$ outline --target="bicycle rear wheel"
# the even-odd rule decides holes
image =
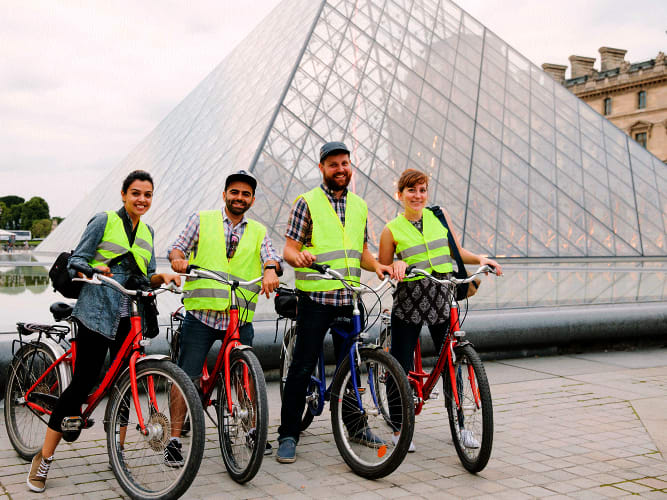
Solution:
[[[457,453],[465,469],[472,473],[480,472],[487,464],[491,454],[493,437],[493,414],[492,401],[489,383],[482,363],[478,355],[472,346],[468,344],[455,348],[454,375],[460,404],[458,408],[453,395],[451,377],[448,370],[445,366],[444,377],[445,406],[447,410],[451,433]]]
[[[410,388],[402,368],[393,357],[381,350],[374,348],[359,348],[360,364],[354,366],[358,383],[358,395],[362,403],[364,414],[359,411],[353,380],[349,356],[345,358],[336,374],[333,384],[331,395],[332,427],[335,441],[344,460],[356,474],[369,479],[375,479],[384,477],[394,471],[402,462],[406,455],[413,436],[414,428],[414,405]],[[393,422],[381,409],[382,401],[378,394],[385,394],[391,404],[400,409],[401,420]],[[400,431],[398,438],[394,444],[394,431]],[[394,390],[386,389],[387,384],[393,385]]]
[[[312,378],[321,380],[322,375],[320,371],[319,363],[317,363],[306,392],[306,404],[302,418],[300,430],[303,431],[307,429],[313,421],[315,413],[318,413],[318,406],[323,404],[323,398],[321,394],[320,387]],[[287,332],[283,341],[283,347],[281,351],[280,362],[280,395],[282,401],[284,387],[292,360],[292,356],[296,342],[296,327],[292,326]]]
[[[264,375],[256,355],[250,349],[234,349],[230,356],[230,384],[229,393],[232,403],[231,412],[227,405],[227,392],[223,373],[218,377],[218,398],[217,402],[218,418],[218,428],[222,458],[231,477],[238,483],[244,483],[251,480],[257,473],[261,465],[266,445],[268,426],[268,402]]]
[[[199,469],[203,455],[205,439],[204,418],[200,400],[191,381],[183,371],[172,363],[165,360],[148,360],[137,363],[136,375],[138,390],[139,404],[148,434],[144,435],[140,430],[135,403],[132,397],[130,376],[128,371],[110,392],[107,413],[108,419],[107,445],[113,472],[122,488],[130,497],[139,499],[178,498],[188,489]],[[180,436],[182,465],[175,465],[174,455],[170,453],[168,466],[166,452],[173,431],[184,416],[190,419],[193,428],[188,436]],[[126,428],[125,440],[121,445],[121,428]]]
[[[33,456],[39,452],[42,446],[46,427],[50,414],[29,407],[26,403],[25,397],[26,393],[56,359],[51,349],[43,343],[31,343],[22,346],[14,356],[8,368],[6,380],[4,413],[7,433],[11,443],[19,455],[26,460],[31,460]],[[54,368],[35,388],[28,397],[28,401],[37,405],[45,410],[52,411],[55,406],[60,395],[64,389],[64,369],[68,368],[63,365]]]

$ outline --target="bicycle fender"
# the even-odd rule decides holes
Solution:
[[[237,346],[233,349],[242,350],[252,349],[252,346],[244,345],[242,344]]]
[[[136,366],[145,361],[152,360],[164,360],[171,361],[169,356],[161,354],[151,354],[153,355],[148,355],[138,358],[135,365]],[[126,373],[129,373],[129,365],[117,376],[116,381],[121,380]]]

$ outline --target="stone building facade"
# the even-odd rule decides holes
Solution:
[[[629,63],[624,59],[626,50],[601,46],[599,50],[601,63],[599,71],[594,68],[595,58],[572,55],[569,59],[571,64],[571,78],[565,79],[566,66],[548,63],[543,64],[542,68],[556,80],[604,116],[663,161],[667,163],[667,65],[664,52],[659,52],[654,59],[636,63]]]

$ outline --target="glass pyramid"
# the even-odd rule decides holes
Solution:
[[[221,192],[226,175],[241,168],[251,170],[259,180],[257,199],[250,216],[266,224],[277,247],[281,248],[289,209],[297,195],[321,183],[316,154],[324,141],[343,140],[352,150],[353,190],[368,201],[371,248],[376,251],[381,229],[400,209],[393,195],[399,173],[410,166],[430,174],[430,201],[447,208],[466,248],[492,256],[558,262],[597,259],[667,257],[667,167],[455,4],[445,0],[284,0],[175,110],[84,200],[40,247],[40,251],[57,252],[72,248],[94,212],[120,207],[120,181],[129,171],[140,168],[152,172],[156,182],[155,201],[145,220],[155,228],[157,256],[162,257],[193,211],[222,206]],[[593,294],[614,300],[615,276],[612,272],[608,287]],[[648,295],[665,300],[665,287],[656,285]],[[537,303],[559,303],[547,290]],[[506,306],[506,300],[495,295],[494,306]],[[505,293],[513,299],[518,286]],[[536,297],[518,301],[529,306]],[[524,274],[526,282],[540,279]],[[627,290],[620,295],[641,295]]]

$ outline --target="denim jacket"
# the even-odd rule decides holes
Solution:
[[[115,337],[119,325],[123,295],[109,286],[84,284],[72,314],[86,327],[111,339]],[[103,237],[107,221],[107,214],[103,212],[95,215],[89,222],[69,262],[86,265],[95,256],[98,245]],[[123,286],[131,275],[131,268],[124,260],[110,268],[114,278]],[[156,265],[154,249],[147,270],[148,279],[155,273]],[[130,219],[123,207],[117,212],[125,222]],[[74,270],[69,270],[71,277],[76,274]],[[154,230],[148,226],[151,233],[154,238]]]

